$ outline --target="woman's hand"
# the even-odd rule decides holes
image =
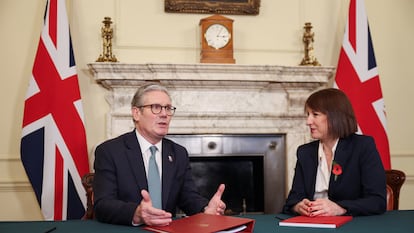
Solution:
[[[317,199],[314,201],[310,202],[310,216],[333,216],[342,215],[346,213],[346,209],[343,208],[334,202],[328,199]]]
[[[293,208],[294,211],[300,215],[313,217],[316,216],[333,216],[342,215],[346,213],[346,210],[334,202],[328,199],[317,199],[314,201],[309,201],[311,200],[305,198],[300,202],[296,204]]]
[[[306,216],[310,216],[311,212],[310,210],[311,206],[310,204],[311,202],[310,200],[305,198],[306,199],[304,199],[296,204],[293,208],[293,211],[300,215]]]

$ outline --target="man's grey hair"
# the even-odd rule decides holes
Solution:
[[[138,107],[143,105],[144,98],[143,98],[145,94],[151,91],[161,91],[167,94],[170,99],[171,99],[171,97],[166,87],[163,86],[157,83],[149,83],[140,87],[135,93],[132,99],[131,103],[131,107]]]

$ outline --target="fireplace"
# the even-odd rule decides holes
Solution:
[[[224,156],[194,156],[190,157],[190,162],[194,180],[198,189],[203,196],[207,198],[211,198],[220,183],[226,184],[226,190],[221,199],[227,204],[226,214],[230,215],[244,213],[264,213],[264,187],[263,160],[263,156]]]
[[[108,139],[132,130],[133,126],[130,114],[130,104],[132,96],[138,87],[148,82],[157,82],[167,87],[171,93],[173,105],[178,108],[171,122],[169,133],[174,140],[187,147],[196,176],[204,177],[203,170],[220,168],[225,171],[233,169],[230,165],[237,164],[237,169],[224,177],[216,178],[229,182],[243,176],[243,186],[249,186],[245,190],[252,192],[241,195],[242,189],[234,189],[240,184],[239,179],[228,186],[224,195],[235,194],[228,202],[234,212],[257,212],[274,213],[280,210],[281,201],[285,198],[292,181],[296,159],[296,150],[298,146],[310,140],[309,132],[305,123],[304,102],[309,95],[316,90],[327,86],[329,80],[333,75],[334,67],[254,65],[218,64],[158,64],[92,63],[88,65],[96,82],[106,89],[106,99],[109,105],[106,128]],[[210,184],[200,181],[200,188],[208,190],[207,186],[218,186],[214,183]],[[249,178],[244,177],[245,173],[250,173]],[[263,173],[263,178],[260,182],[260,173]]]
[[[256,135],[246,134],[229,134],[213,135],[208,134],[206,135],[168,135],[168,138],[186,147],[189,153],[193,177],[198,188],[202,195],[209,199],[215,192],[220,183],[226,183],[226,189],[222,198],[227,206],[226,214],[255,213],[276,213],[280,212],[285,200],[285,186],[286,178],[285,167],[286,157],[284,135],[275,134],[275,135],[260,134]]]

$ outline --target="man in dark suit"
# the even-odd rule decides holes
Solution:
[[[170,96],[166,88],[157,84],[148,84],[139,88],[133,98],[131,105],[132,118],[135,124],[135,130],[104,142],[96,148],[94,167],[95,171],[94,186],[94,198],[95,216],[99,221],[116,224],[133,225],[145,224],[150,225],[168,225],[175,214],[177,207],[189,215],[201,212],[212,214],[224,214],[225,204],[220,200],[225,187],[222,183],[210,201],[200,195],[192,178],[187,149],[163,137],[168,133],[170,121],[176,109],[172,106]],[[152,184],[150,180],[152,157],[156,157],[153,167],[156,171],[160,187],[151,190]],[[157,192],[160,196],[157,201]]]
[[[305,107],[308,116],[306,122],[310,129],[311,137],[317,140],[300,146],[297,151],[297,160],[293,182],[283,210],[284,213],[309,216],[366,215],[383,214],[386,210],[386,183],[385,172],[373,138],[368,136],[354,134],[357,130],[357,122],[350,102],[344,93],[337,89],[330,88],[315,92],[306,100]]]

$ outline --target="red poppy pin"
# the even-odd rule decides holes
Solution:
[[[332,173],[335,175],[334,180],[335,181],[336,181],[338,176],[342,174],[342,168],[337,162],[333,161]]]

